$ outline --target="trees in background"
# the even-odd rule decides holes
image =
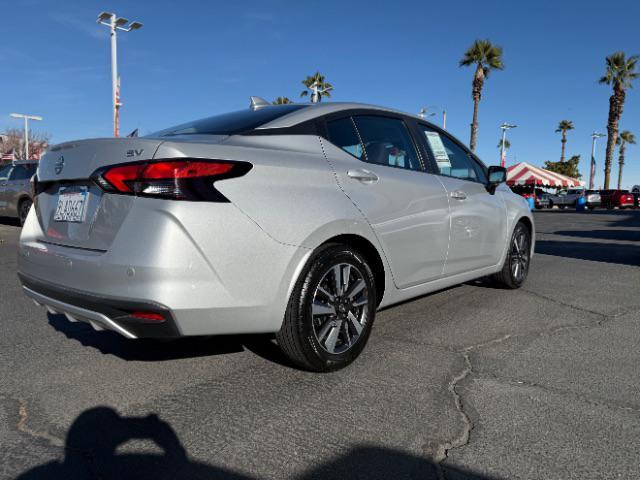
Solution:
[[[580,159],[580,155],[573,155],[569,160],[563,161],[554,162],[550,161],[545,161],[544,169],[576,179],[580,179],[581,175],[578,169]]]
[[[5,131],[0,137],[0,150],[3,154],[12,152],[16,160],[25,160],[24,130],[12,128]],[[31,158],[36,158],[48,147],[51,136],[45,132],[34,130],[29,130],[29,153]]]
[[[459,66],[475,66],[474,76],[472,83],[472,97],[474,105],[471,127],[470,146],[471,151],[475,151],[477,143],[478,121],[478,109],[484,83],[489,74],[493,70],[502,70],[504,67],[502,59],[503,51],[501,47],[493,44],[488,40],[475,40],[471,47],[465,52],[463,57],[459,62]]]
[[[567,132],[574,129],[573,121],[568,120],[561,120],[558,125],[555,131],[557,133],[561,133],[561,152],[560,161],[564,163],[565,157],[565,148],[567,140]]]
[[[626,95],[626,90],[632,86],[633,81],[639,77],[640,75],[636,70],[638,58],[637,56],[631,56],[626,58],[624,52],[618,51],[606,57],[606,66],[605,75],[600,78],[599,83],[612,86],[613,92],[609,100],[609,109],[607,127],[607,142],[605,160],[605,168],[604,189],[609,189],[611,168],[614,154],[615,147],[618,137],[619,122],[622,114]]]
[[[626,144],[636,144],[635,135],[628,130],[624,130],[619,135],[616,143],[619,145],[619,161],[618,159],[619,167],[617,188],[621,190],[622,180],[622,176],[625,157]]]
[[[320,102],[324,96],[325,97],[330,98],[333,87],[320,72],[316,72],[314,75],[308,76],[301,82],[306,88],[300,93],[300,97],[305,97],[311,93],[311,102]],[[315,83],[317,91],[317,96],[315,95],[313,87]]]

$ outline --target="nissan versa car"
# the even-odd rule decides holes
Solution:
[[[77,140],[52,147],[42,158],[34,181],[35,201],[22,231],[19,250],[19,275],[26,294],[50,312],[65,314],[70,321],[87,321],[96,328],[116,331],[128,338],[234,334],[272,332],[284,353],[299,367],[317,371],[335,370],[348,364],[360,354],[370,335],[377,309],[486,275],[505,288],[518,288],[526,279],[534,246],[533,221],[527,203],[504,184],[506,169],[486,166],[449,133],[421,119],[391,109],[348,103],[271,105],[253,97],[251,108],[187,123],[139,138]]]

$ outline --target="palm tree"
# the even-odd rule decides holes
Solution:
[[[625,58],[624,52],[618,52],[614,53],[606,58],[606,71],[604,76],[598,81],[602,84],[612,85],[613,93],[610,97],[609,102],[609,108],[607,128],[608,133],[605,162],[605,170],[604,189],[609,189],[611,167],[613,159],[614,151],[618,136],[619,123],[623,110],[627,89],[631,88],[633,80],[639,77],[640,73],[636,72],[638,56],[632,56]]]
[[[473,118],[471,128],[470,149],[474,152],[477,142],[478,118],[478,108],[484,82],[492,70],[502,70],[504,67],[502,60],[502,55],[503,51],[501,47],[494,45],[488,40],[475,40],[471,47],[466,51],[463,57],[459,62],[459,66],[468,66],[475,65],[476,67],[472,84],[472,97],[474,104]]]
[[[276,105],[289,104],[294,103],[287,97],[280,96],[276,98],[272,103],[274,105]]]
[[[331,84],[325,81],[325,76],[320,74],[320,72],[316,72],[314,75],[308,76],[302,81],[306,88],[301,92],[300,96],[304,97],[308,95],[310,90],[312,92],[311,99],[311,103],[320,102],[323,96],[329,97],[330,99],[331,95],[330,91],[334,88]],[[317,96],[312,88],[312,87],[315,83],[317,90]]]
[[[504,142],[504,146],[505,150],[507,150],[509,149],[511,145],[509,140],[505,138]],[[501,137],[500,139],[497,146],[498,149],[502,149],[503,140]]]
[[[565,156],[565,148],[567,140],[567,131],[575,129],[574,128],[573,122],[569,120],[560,121],[556,130],[555,131],[556,133],[561,132],[562,136],[561,141],[561,153],[560,162],[564,162]]]
[[[635,135],[627,130],[623,130],[620,134],[616,142],[619,147],[619,170],[617,187],[620,191],[622,182],[622,175],[624,163],[626,144],[636,144]]]

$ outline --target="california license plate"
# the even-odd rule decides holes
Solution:
[[[86,212],[86,207],[89,194],[86,187],[76,188],[61,188],[59,191],[58,203],[54,215],[54,221],[69,222],[82,222],[85,220]]]

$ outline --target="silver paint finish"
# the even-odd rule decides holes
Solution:
[[[83,184],[97,167],[131,161],[126,152],[143,150],[138,159],[189,157],[247,161],[254,166],[246,176],[216,182],[216,187],[232,203],[184,202],[106,194],[92,189],[86,225],[55,225],[51,217],[58,193],[52,191],[38,197],[38,208],[32,209],[22,232],[19,254],[19,271],[48,283],[106,296],[161,303],[170,308],[182,335],[276,332],[280,328],[290,293],[314,249],[339,235],[354,235],[372,244],[384,267],[385,289],[380,308],[500,270],[515,226],[523,216],[533,222],[527,203],[502,184],[493,196],[480,184],[362,162],[315,135],[229,136],[190,135],[181,137],[105,139],[71,142],[52,148],[41,161],[39,175],[42,180],[76,180]],[[301,122],[323,114],[363,105],[353,104],[319,104],[291,113],[263,127],[277,128]],[[55,161],[63,154],[66,162],[60,175],[55,173]]]

